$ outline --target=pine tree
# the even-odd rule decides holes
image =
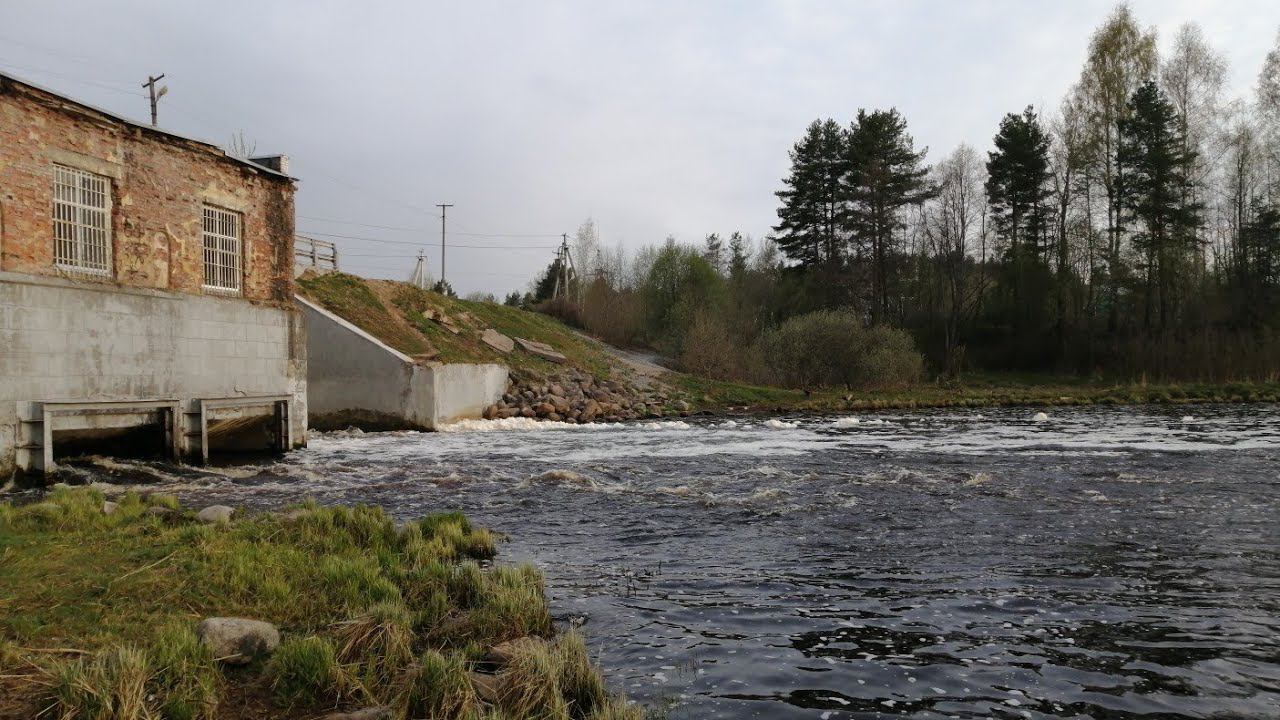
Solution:
[[[887,322],[891,316],[890,287],[893,283],[892,268],[901,253],[894,233],[902,226],[900,212],[905,206],[922,203],[935,193],[926,180],[929,169],[921,164],[928,149],[915,152],[912,137],[906,132],[906,120],[895,110],[869,112],[860,109],[848,135],[847,170],[844,180],[845,192],[849,202],[844,218],[859,251],[870,261],[872,280],[871,316],[874,323]]]
[[[1050,248],[1050,210],[1047,201],[1051,194],[1050,139],[1032,108],[1028,107],[1020,114],[1010,113],[1002,120],[994,140],[995,150],[988,153],[986,191],[996,231],[1004,245],[1004,273],[1008,278],[1009,299],[1015,327],[1020,330],[1037,322],[1039,313],[1044,307],[1048,287],[1036,280],[1047,272],[1046,256]],[[1035,300],[1028,296],[1032,286],[1038,290]]]
[[[787,257],[804,268],[829,263],[839,264],[842,260],[845,241],[838,227],[844,203],[844,195],[840,180],[844,170],[845,134],[835,120],[815,120],[809,125],[804,136],[790,152],[792,167],[789,175],[784,180],[784,189],[776,193],[782,204],[777,213],[781,221],[774,229],[778,246]]]
[[[1029,107],[1021,114],[1011,113],[1005,116],[994,139],[995,150],[988,153],[986,190],[997,232],[1007,243],[1006,250],[1012,260],[1039,260],[1047,249],[1049,212],[1046,202],[1052,193],[1049,156],[1050,140],[1033,109]]]
[[[1177,286],[1187,273],[1190,254],[1196,247],[1196,231],[1200,223],[1200,204],[1186,202],[1189,173],[1195,159],[1195,152],[1186,149],[1175,110],[1154,82],[1148,80],[1132,96],[1128,117],[1120,122],[1118,163],[1121,173],[1118,187],[1126,222],[1136,221],[1140,224],[1131,237],[1134,248],[1141,256],[1140,267],[1144,274],[1144,324],[1149,330],[1153,323],[1152,312],[1158,312],[1158,327],[1166,329],[1178,298]]]

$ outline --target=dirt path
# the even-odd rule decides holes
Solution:
[[[644,381],[647,386],[647,380],[660,379],[671,371],[661,364],[667,359],[657,353],[634,350],[628,350],[616,347],[574,329],[574,334],[591,343],[620,362],[637,375],[638,380]]]

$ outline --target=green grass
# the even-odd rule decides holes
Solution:
[[[399,527],[378,508],[302,506],[296,514],[239,517],[228,525],[199,525],[187,509],[160,517],[146,512],[149,505],[177,506],[170,498],[124,495],[114,515],[102,514],[102,493],[84,488],[58,488],[43,502],[20,507],[0,505],[0,717],[29,715],[51,706],[51,718],[197,718],[312,717],[333,706],[464,707],[469,717],[496,710],[466,700],[476,663],[496,644],[523,637],[550,638],[553,631],[540,573],[532,566],[479,565],[493,556],[495,536],[457,514],[440,514]],[[193,632],[200,620],[213,615],[264,619],[279,626],[283,643],[269,659],[240,668],[221,668]],[[579,696],[601,679],[576,675],[569,692]],[[428,698],[426,678],[443,693]],[[568,720],[569,714],[537,716]]]

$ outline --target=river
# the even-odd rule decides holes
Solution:
[[[90,475],[149,475],[191,504],[214,502],[268,509],[311,496],[325,503],[375,503],[402,519],[454,507],[510,537],[501,558],[535,562],[546,574],[555,614],[579,623],[614,686],[676,718],[1086,718],[1280,718],[1280,405],[1051,409],[1046,417],[1027,409],[924,411],[853,416],[714,419],[607,426],[559,426],[521,421],[467,422],[440,433],[314,434],[310,448],[263,465],[173,472],[158,465],[101,463]]]

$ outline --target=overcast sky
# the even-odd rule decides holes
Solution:
[[[557,235],[593,217],[605,242],[635,248],[673,236],[694,242],[711,232],[765,235],[776,220],[776,192],[787,169],[787,151],[813,118],[830,116],[846,123],[858,109],[897,106],[932,161],[965,141],[985,151],[1002,115],[1031,104],[1053,109],[1080,71],[1090,34],[1114,6],[1109,0],[836,2],[324,2],[312,0],[188,2],[0,0],[0,69],[139,120],[148,116],[141,84],[148,74],[165,73],[170,94],[161,101],[160,125],[223,145],[239,130],[263,153],[287,153],[300,180],[297,206],[299,231],[426,244],[432,274],[439,273],[439,203],[450,202],[448,278],[460,292],[520,290],[551,258]],[[1273,0],[1141,0],[1130,3],[1142,24],[1157,26],[1163,50],[1181,22],[1195,21],[1230,62],[1231,94],[1247,95],[1280,26],[1280,4]],[[338,238],[346,271],[407,280],[417,248],[413,245]]]

